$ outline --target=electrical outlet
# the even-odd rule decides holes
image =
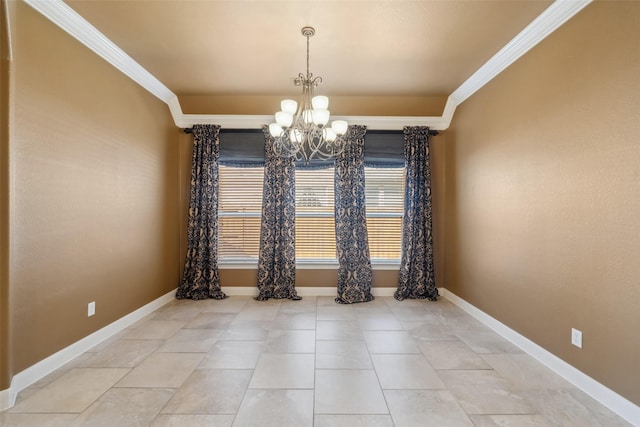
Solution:
[[[88,307],[87,316],[90,317],[94,315],[95,315],[95,301],[93,302],[88,303]]]
[[[571,333],[571,343],[576,346],[580,348],[582,348],[582,331],[572,328]]]

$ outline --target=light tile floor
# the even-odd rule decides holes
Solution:
[[[14,407],[0,414],[1,426],[110,426],[307,427],[411,427],[415,426],[454,427],[541,426],[618,427],[627,423],[446,300],[435,302],[410,300],[399,302],[387,296],[365,304],[338,305],[330,297],[307,297],[300,301],[278,300],[258,302],[248,297],[232,297],[221,301],[173,301],[126,330],[107,340],[21,392]]]

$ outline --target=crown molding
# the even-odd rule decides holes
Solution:
[[[182,127],[190,127],[197,124],[215,124],[219,125],[223,128],[240,129],[259,129],[263,126],[273,122],[275,118],[271,115],[215,115],[193,114],[183,114],[181,120]]]
[[[184,128],[189,127],[188,123],[184,119],[185,116],[182,111],[179,101],[178,97],[174,94],[171,98],[167,103],[172,117],[177,127]]]
[[[258,128],[265,124],[272,122],[272,116],[252,115],[204,115],[183,113],[177,96],[156,78],[61,0],[24,0],[28,4],[115,67],[168,105],[176,127],[184,128],[199,124],[216,124],[228,128]],[[446,130],[450,125],[457,106],[463,102],[564,23],[593,1],[591,0],[556,0],[543,12],[472,75],[448,97],[442,116],[406,117],[374,116],[345,116],[339,117],[350,122],[365,125],[370,129],[381,130],[399,130],[408,125],[423,125],[435,130]]]
[[[144,88],[149,92],[166,103],[176,96],[173,92],[97,29],[61,0],[23,0],[28,4],[94,52]]]
[[[12,25],[10,15],[11,17],[11,12],[9,6],[9,1],[4,1],[0,7],[4,7],[4,18],[7,31],[6,30],[8,52],[7,53],[7,58],[10,63],[13,59],[13,43],[11,25]]]
[[[449,96],[446,102],[441,119],[443,124],[442,126],[442,130],[447,130],[450,125],[454,115],[456,109],[458,104],[454,102],[452,96]],[[441,129],[436,129],[439,130]]]
[[[444,130],[449,124],[441,117],[410,117],[388,116],[331,116],[335,120],[346,120],[350,123],[363,125],[372,130],[400,130],[405,126],[427,126],[435,130]],[[176,122],[179,127],[184,128],[190,127],[196,124],[217,124],[224,128],[241,129],[257,129],[274,121],[273,115],[212,115],[182,114]]]
[[[458,88],[450,95],[447,104],[451,101],[455,106],[459,105],[526,53],[559,27],[593,1],[591,0],[558,0],[553,3],[508,43],[473,74]]]

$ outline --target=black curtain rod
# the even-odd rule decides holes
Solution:
[[[429,130],[428,135],[431,136],[435,136],[439,135],[439,131],[435,130]],[[191,128],[184,128],[183,132],[187,134],[191,134],[193,133],[193,129]]]

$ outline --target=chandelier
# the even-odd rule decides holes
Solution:
[[[275,123],[269,124],[269,131],[274,140],[274,150],[278,156],[292,156],[307,163],[313,158],[328,160],[341,153],[344,149],[343,136],[347,131],[348,123],[343,120],[335,120],[327,127],[331,114],[328,109],[329,99],[325,96],[314,96],[314,88],[323,81],[320,76],[314,77],[309,70],[309,38],[315,34],[315,28],[306,26],[302,28],[301,33],[306,38],[307,52],[306,75],[300,73],[294,80],[295,86],[302,86],[302,95],[299,103],[294,100],[286,99],[281,102],[281,110],[275,114]]]

